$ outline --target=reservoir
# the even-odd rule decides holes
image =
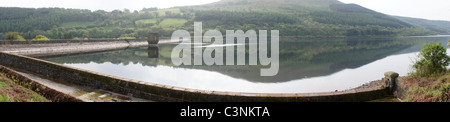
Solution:
[[[258,65],[230,66],[184,65],[176,66],[172,64],[171,57],[172,49],[179,43],[160,44],[156,47],[151,47],[129,48],[124,50],[120,50],[54,57],[47,57],[42,59],[69,66],[120,77],[165,85],[196,89],[214,91],[248,92],[253,93],[302,93],[325,92],[350,89],[375,80],[379,80],[383,77],[384,72],[391,71],[397,72],[401,76],[405,76],[411,71],[411,67],[418,53],[424,44],[432,41],[437,42],[441,42],[448,50],[447,42],[450,38],[450,36],[428,36],[426,37],[390,37],[368,38],[370,37],[346,38],[308,39],[288,38],[280,38],[280,47],[279,71],[277,75],[272,77],[260,76],[260,69],[267,67]],[[193,48],[199,48],[223,46],[247,46],[252,44],[248,44],[225,45],[215,45],[203,44],[203,46],[196,46],[193,43]]]

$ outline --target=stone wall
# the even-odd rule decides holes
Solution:
[[[36,44],[48,44],[65,43],[83,43],[98,42],[102,42],[119,41],[133,42],[148,41],[145,39],[99,39],[81,40],[80,40],[62,39],[54,39],[56,40],[42,41],[34,41],[30,40],[24,41],[16,41],[0,40],[0,45],[10,45],[25,44],[29,45]],[[170,40],[170,38],[160,38],[158,35],[158,40]]]
[[[394,96],[401,100],[405,100],[406,98],[407,93],[409,89],[409,88],[404,85],[403,84],[403,79],[401,78],[397,78],[396,86],[394,94]]]
[[[33,44],[29,44],[24,41],[13,41],[8,43],[15,43],[13,44],[6,44],[7,41],[0,41],[0,51],[15,54],[28,56],[39,57],[52,56],[67,55],[85,53],[99,52],[104,51],[117,50],[124,49],[132,47],[141,47],[150,45],[146,40],[139,40],[135,39],[133,40],[75,40],[63,40],[41,41],[33,41]],[[171,39],[163,39],[161,43],[171,43]]]
[[[22,86],[27,88],[37,93],[54,102],[84,102],[84,101],[75,97],[61,92],[43,85],[20,74],[16,72],[15,71],[0,65],[0,73],[4,73],[7,77],[17,79],[17,83],[22,85]],[[23,85],[23,84],[27,84],[28,85]]]
[[[116,41],[144,41],[146,40],[132,39],[127,40],[123,39],[97,39],[93,40],[58,40],[40,41],[30,41],[32,40],[24,41],[12,41],[2,40],[0,41],[0,45],[10,45],[25,44],[29,45],[34,44],[48,44],[65,43],[81,43],[98,42]]]
[[[399,74],[395,72],[389,71],[391,72],[387,72],[383,75],[385,75],[385,78],[383,78],[383,82],[388,88],[391,95],[392,93],[392,95],[400,100],[405,100],[407,95],[407,93],[409,89],[409,87],[405,86],[404,83],[404,77],[399,77]]]
[[[388,96],[390,91],[388,88],[381,88],[373,90],[359,91],[334,92],[320,93],[287,93],[283,94],[269,93],[251,93],[229,92],[222,92],[208,91],[184,88],[156,84],[117,77],[71,67],[39,59],[4,52],[0,52],[0,64],[9,67],[16,68],[49,77],[56,80],[65,81],[79,85],[93,88],[100,89],[131,96],[156,101],[187,101],[210,102],[343,102],[341,101],[351,102],[367,101],[382,98]]]

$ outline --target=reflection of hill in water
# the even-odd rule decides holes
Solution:
[[[396,39],[368,39],[364,40],[350,39],[337,39],[331,41],[325,40],[303,40],[299,41],[294,39],[283,39],[280,43],[280,69],[278,75],[273,77],[263,77],[259,76],[262,66],[179,66],[174,68],[182,68],[199,69],[218,72],[236,78],[243,79],[254,82],[283,82],[310,77],[325,76],[347,68],[356,68],[366,64],[399,52],[408,53],[401,51],[414,46],[420,40]],[[126,65],[130,63],[139,63],[148,66],[164,65],[173,66],[170,58],[171,50],[176,45],[170,44],[162,45],[157,48],[158,58],[148,58],[149,54],[154,57],[155,49],[139,48],[115,51],[87,54],[52,58],[47,59],[59,63],[87,63],[92,62],[101,63],[110,62],[114,64],[122,64]],[[413,52],[418,50],[409,50]]]

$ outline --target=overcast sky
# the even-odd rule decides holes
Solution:
[[[73,8],[77,8],[95,10],[102,10],[111,11],[117,9],[122,10],[125,8],[132,10],[140,10],[145,7],[148,8],[153,7],[164,8],[168,8],[178,6],[193,5],[197,5],[215,2],[220,0],[0,0],[0,6],[5,7],[5,6],[12,7],[30,7],[34,8],[43,7],[52,7]]]
[[[391,15],[394,15],[410,17],[421,18],[435,20],[446,20],[450,21],[450,0],[340,0],[341,2],[348,3],[354,3],[379,12]]]
[[[209,3],[214,2],[220,0],[0,0],[0,7],[29,7],[33,8],[46,7],[78,8],[84,9],[97,10],[101,9],[102,10],[111,11],[115,9],[123,10],[125,8],[132,10],[140,10],[145,7],[147,8],[151,7],[166,8],[177,6],[192,5],[196,5]],[[355,3],[368,8],[385,14],[421,18],[435,20],[446,20],[450,21],[450,0],[339,0],[345,3]]]

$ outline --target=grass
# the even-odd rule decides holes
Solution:
[[[164,28],[165,27],[179,27],[184,25],[187,21],[186,19],[180,19],[171,18],[167,19],[164,19],[159,25]]]
[[[0,79],[0,86],[10,86],[4,82]]]
[[[386,98],[380,99],[378,100],[373,101],[375,102],[402,102],[400,100],[394,97],[388,97]]]
[[[107,31],[111,31],[115,29],[120,28],[119,25],[107,25],[109,26],[101,27],[102,28]]]
[[[7,97],[0,95],[0,102],[11,102],[8,97]]]
[[[4,96],[1,94],[0,95],[0,102],[11,102],[8,97]],[[8,86],[8,84],[7,84],[3,81],[0,79],[0,88],[4,86]]]
[[[136,39],[136,37],[119,37],[119,39]]]
[[[182,26],[188,21],[185,19],[169,18],[167,18],[165,19],[159,23],[159,26],[164,27],[162,28],[178,27]],[[149,24],[157,24],[157,20],[159,20],[155,18],[153,19],[144,19],[136,21],[137,26],[138,25]]]
[[[406,97],[405,101],[414,102],[448,102],[450,99],[450,73],[446,73],[439,76],[427,78],[423,78],[410,76],[405,79],[404,79],[406,84],[407,83],[409,87]]]
[[[141,25],[139,24],[144,24],[157,23],[157,19],[155,18],[151,19],[144,19],[136,21],[136,24]]]
[[[0,73],[0,102],[51,102],[51,101],[42,96],[35,92],[25,87],[29,87],[31,85],[20,83],[17,79],[13,78],[9,78],[7,77],[2,73]]]

